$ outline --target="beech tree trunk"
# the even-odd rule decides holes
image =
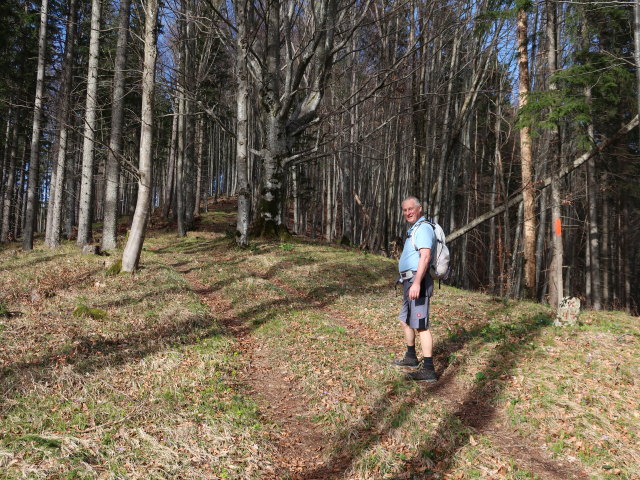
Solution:
[[[46,40],[48,9],[48,0],[42,0],[40,18],[38,56],[37,73],[32,132],[31,145],[29,164],[28,183],[25,210],[25,220],[24,224],[22,248],[25,250],[33,250],[33,238],[35,223],[36,210],[38,199],[38,189],[40,154],[40,142],[42,111],[44,87],[45,62],[46,50]]]
[[[100,32],[101,0],[92,0],[91,27],[87,81],[87,88],[84,131],[83,136],[82,175],[81,180],[79,212],[77,245],[81,247],[91,242],[92,238],[91,224],[92,220],[94,153],[96,126],[97,88],[98,63]]]
[[[116,248],[117,240],[118,194],[120,175],[120,158],[122,151],[122,131],[124,112],[126,54],[130,17],[131,0],[121,0],[118,21],[118,33],[113,84],[111,128],[109,145],[109,149],[107,153],[105,183],[103,231],[101,243],[102,250],[108,251]]]
[[[202,178],[203,150],[204,152],[204,137],[205,123],[203,115],[199,115],[196,122],[196,153],[195,157],[196,167],[196,177],[194,193],[194,201],[193,216],[196,217],[200,215],[201,202],[202,198],[201,192]]]
[[[238,200],[236,234],[236,243],[243,247],[248,245],[248,235],[250,219],[251,197],[251,187],[248,180],[248,111],[249,93],[247,59],[249,45],[246,28],[246,5],[245,0],[236,1],[237,27],[236,45],[237,105],[236,113],[237,117],[236,142],[236,166],[238,178]]]
[[[132,225],[122,258],[122,271],[133,272],[137,269],[146,231],[146,225],[150,209],[152,186],[152,152],[153,130],[153,104],[155,81],[155,70],[157,54],[157,29],[159,5],[157,0],[146,0],[145,5],[144,57],[142,81],[141,133],[140,138],[139,169],[138,194]]]

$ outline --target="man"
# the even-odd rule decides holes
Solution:
[[[402,327],[407,347],[404,357],[393,361],[395,366],[418,368],[413,372],[409,373],[408,377],[416,381],[436,382],[437,378],[432,359],[433,340],[429,325],[429,307],[430,297],[433,292],[433,281],[429,273],[429,266],[431,258],[431,252],[435,250],[435,237],[433,229],[422,215],[422,206],[416,197],[411,196],[406,198],[402,203],[402,210],[404,218],[411,226],[408,230],[399,264],[400,279],[403,285],[403,306],[398,317]],[[423,356],[422,362],[418,362],[415,346],[416,331],[419,333]]]

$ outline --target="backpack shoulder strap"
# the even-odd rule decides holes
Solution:
[[[429,223],[427,220],[424,220],[419,222],[412,227],[412,231],[410,236],[410,240],[413,247],[416,251],[420,250],[416,247],[414,240],[414,235],[417,230],[422,224]]]

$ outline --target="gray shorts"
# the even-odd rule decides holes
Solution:
[[[421,283],[420,296],[414,300],[409,300],[408,296],[408,292],[413,282],[413,279],[403,281],[403,303],[402,308],[398,316],[399,320],[405,323],[414,329],[429,329],[429,311],[430,297],[433,292],[433,280],[427,272]]]

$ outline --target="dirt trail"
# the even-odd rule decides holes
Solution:
[[[265,418],[277,426],[271,438],[279,454],[275,460],[276,471],[273,478],[287,478],[301,480],[344,478],[353,462],[353,458],[338,455],[326,460],[331,444],[330,439],[309,419],[306,404],[297,399],[302,398],[302,386],[272,361],[273,355],[252,335],[250,326],[237,316],[229,301],[216,291],[203,284],[186,264],[177,264],[173,267],[184,276],[191,288],[209,308],[211,312],[236,339],[244,368],[239,373],[239,380],[248,393],[253,396]],[[452,414],[458,417],[478,435],[487,435],[503,455],[514,459],[519,466],[544,479],[577,479],[588,478],[587,474],[573,465],[557,461],[530,440],[507,428],[506,422],[489,402],[484,401],[477,392],[469,392],[457,381],[455,367],[440,371],[441,378],[436,384],[423,386],[424,389],[442,398]],[[336,309],[306,298],[303,293],[276,279],[263,277],[257,271],[252,273],[272,283],[294,298],[308,302],[309,306],[325,312],[348,329],[356,329],[367,341],[384,345],[391,350],[397,350],[397,343],[381,336],[378,332],[348,318]],[[441,473],[445,473],[451,459],[455,454],[454,450],[445,453],[439,464],[446,466]],[[406,466],[411,469],[410,461]]]
[[[326,468],[323,464],[323,456],[330,443],[323,433],[307,418],[308,410],[303,402],[297,400],[302,397],[302,387],[296,382],[286,376],[285,372],[272,362],[268,351],[256,339],[251,333],[250,327],[237,316],[229,302],[216,291],[210,289],[200,281],[194,273],[189,271],[188,265],[178,265],[173,267],[184,276],[193,292],[197,294],[227,331],[233,335],[237,342],[237,348],[241,355],[243,367],[239,374],[239,380],[258,404],[263,415],[278,428],[272,434],[272,440],[277,447],[276,471],[273,478],[289,478],[299,480],[317,480],[329,478],[341,470],[336,464]],[[312,476],[306,475],[309,471],[315,472]]]

